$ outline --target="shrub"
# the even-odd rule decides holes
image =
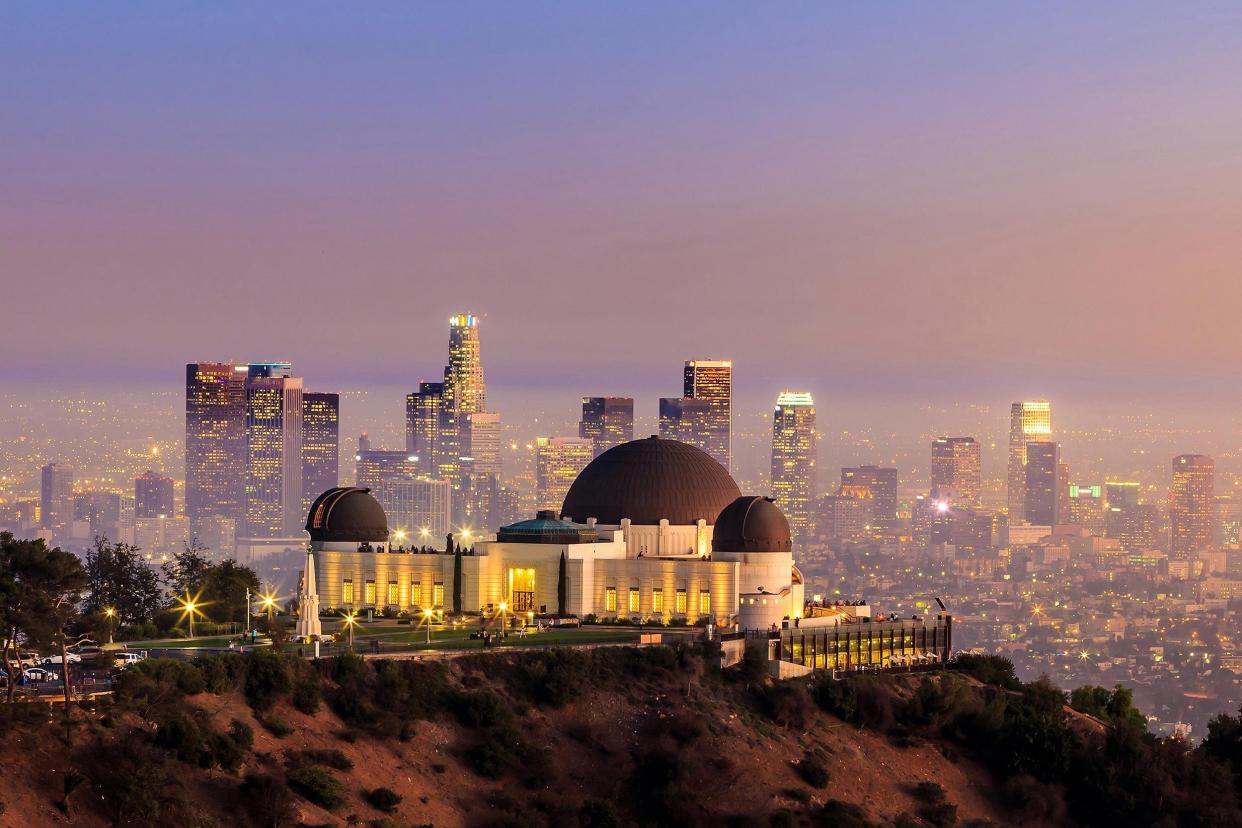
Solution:
[[[266,828],[284,828],[295,824],[296,816],[293,799],[288,787],[279,779],[266,775],[247,775],[239,789],[242,805],[255,823]]]
[[[314,764],[326,766],[337,770],[348,771],[354,767],[353,763],[340,749],[307,749],[288,753],[288,759],[290,764],[296,767],[302,767]]]
[[[804,782],[812,787],[821,789],[827,787],[830,778],[828,769],[822,760],[814,754],[807,753],[797,765],[797,772]]]
[[[346,799],[346,792],[342,783],[321,767],[311,766],[292,771],[288,777],[289,786],[297,793],[309,801],[331,811],[343,804]]]
[[[256,710],[262,711],[270,709],[279,697],[289,692],[291,688],[291,680],[285,660],[279,653],[269,650],[259,650],[250,656],[247,666],[245,681],[245,694],[250,705]]]
[[[454,714],[462,724],[469,727],[482,728],[491,727],[508,721],[512,715],[504,699],[493,691],[485,689],[458,693],[453,697],[451,705]]]
[[[320,685],[317,679],[312,677],[303,677],[294,684],[291,701],[296,710],[311,716],[318,711],[322,698]]]
[[[272,715],[268,715],[258,719],[264,728],[270,733],[278,738],[284,738],[292,734],[296,729],[285,720],[277,716]]]
[[[1013,663],[1009,659],[996,655],[960,654],[952,661],[952,666],[984,683],[1014,691],[1022,686],[1016,675]]]
[[[220,653],[196,657],[192,662],[202,675],[206,690],[215,694],[222,694],[235,689],[241,684],[246,672],[247,660],[244,655],[232,653]]]
[[[375,808],[385,812],[394,812],[404,798],[387,787],[380,787],[369,791],[366,795],[367,802]]]

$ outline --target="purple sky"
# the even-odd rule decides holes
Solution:
[[[195,358],[291,359],[315,387],[431,379],[444,361],[447,315],[467,310],[484,315],[488,380],[500,384],[548,383],[602,393],[657,381],[675,393],[682,358],[731,356],[743,373],[777,387],[1018,395],[1072,392],[1204,396],[1242,387],[1242,7],[1235,3],[973,4],[625,4],[453,3],[367,4],[110,4],[57,10],[35,3],[7,9],[0,65],[0,263],[6,320],[0,328],[0,379],[179,381],[182,363]]]

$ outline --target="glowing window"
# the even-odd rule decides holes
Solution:
[[[390,581],[388,584],[387,597],[387,604],[390,606],[398,606],[400,601],[399,590],[399,584],[395,581]]]
[[[711,614],[711,601],[710,592],[706,590],[699,590],[699,610],[700,614]]]
[[[410,604],[417,607],[421,607],[423,602],[421,582],[416,581],[412,581],[410,585]]]
[[[435,583],[433,586],[433,606],[438,608],[443,606],[444,600],[444,587],[443,583]]]
[[[663,589],[655,589],[653,592],[652,609],[653,613],[660,614],[664,612]]]
[[[640,591],[636,586],[629,589],[629,612],[634,613],[640,612]]]
[[[676,591],[675,602],[675,612],[681,614],[686,614],[688,605],[687,592],[685,589],[679,589]]]
[[[376,583],[372,580],[367,580],[365,584],[365,604],[370,605],[376,605]]]
[[[617,612],[617,591],[615,587],[607,587],[605,593],[605,608],[607,612]]]
[[[342,599],[343,603],[349,605],[353,604],[355,599],[353,580],[347,579],[343,581]]]

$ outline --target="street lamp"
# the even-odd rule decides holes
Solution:
[[[499,603],[499,607],[502,617],[502,636],[504,635],[507,629],[507,619],[506,615],[508,608],[508,603],[503,601]]]
[[[431,642],[431,621],[433,614],[433,609],[429,608],[424,608],[423,613],[426,629],[426,642],[429,646]]]
[[[262,605],[267,612],[269,626],[269,630],[273,620],[273,614],[276,603],[276,597],[275,593],[266,593],[261,595]]]
[[[178,597],[177,600],[181,608],[182,617],[188,619],[189,633],[189,639],[194,639],[194,618],[196,613],[200,611],[202,604],[198,603],[198,596],[191,597],[187,590],[184,598]]]
[[[112,607],[104,608],[104,614],[108,620],[109,636],[109,644],[114,643],[113,638],[113,633],[114,619],[116,615],[116,610]]]
[[[356,614],[352,611],[344,616],[344,623],[348,631],[348,641],[350,649],[352,650],[354,641],[354,627],[356,623]]]

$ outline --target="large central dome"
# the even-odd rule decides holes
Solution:
[[[585,468],[569,488],[561,512],[579,523],[594,517],[600,524],[617,525],[626,517],[635,525],[655,525],[665,518],[673,525],[690,525],[702,518],[711,524],[722,510],[740,495],[740,490],[726,469],[703,450],[683,442],[653,437],[619,445],[603,453]]]

